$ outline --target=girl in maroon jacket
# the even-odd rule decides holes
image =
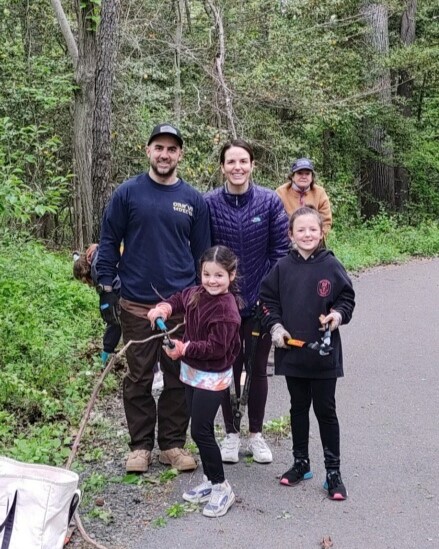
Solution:
[[[309,413],[311,402],[318,421],[327,475],[325,485],[332,500],[346,500],[347,492],[340,474],[340,433],[336,409],[335,394],[337,378],[343,377],[343,360],[339,326],[350,321],[355,305],[355,295],[351,281],[344,268],[331,252],[322,246],[323,232],[322,217],[313,207],[301,207],[290,217],[289,232],[293,247],[289,255],[279,261],[262,283],[260,296],[267,313],[265,319],[275,346],[275,374],[285,376],[291,399],[291,419],[294,463],[292,467],[281,476],[281,484],[291,486],[312,477],[308,452],[309,434]],[[321,346],[322,328],[328,324],[331,333],[331,343],[327,342],[325,334]],[[317,349],[292,346],[299,340],[315,344]]]
[[[157,318],[167,319],[173,314],[185,313],[185,333],[182,341],[174,339],[175,348],[164,347],[165,352],[174,360],[181,359],[180,379],[186,385],[186,398],[191,420],[191,436],[199,448],[204,474],[203,482],[183,494],[183,499],[195,503],[208,502],[203,510],[203,515],[210,517],[224,516],[236,498],[229,483],[225,479],[220,450],[215,439],[214,428],[214,420],[225,393],[232,381],[232,366],[240,350],[239,328],[241,320],[236,297],[235,299],[237,259],[234,253],[226,247],[218,245],[208,249],[200,259],[201,273],[201,285],[189,288],[175,294],[165,301],[160,303],[148,313],[148,318],[154,327]]]

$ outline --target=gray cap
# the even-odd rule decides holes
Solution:
[[[310,170],[314,173],[314,166],[311,160],[307,158],[302,158],[298,159],[293,163],[291,168],[291,172],[294,173],[300,170]]]
[[[154,127],[147,143],[149,146],[153,140],[157,137],[161,135],[172,135],[178,142],[181,148],[183,147],[183,139],[181,133],[178,128],[168,123],[162,123]]]

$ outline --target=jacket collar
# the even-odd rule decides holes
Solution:
[[[311,190],[311,185],[303,189],[298,186],[294,183],[292,183],[291,186],[292,190],[293,190],[299,193],[300,194],[304,194]]]
[[[225,183],[222,192],[224,199],[226,203],[234,207],[239,208],[244,206],[253,198],[254,194],[254,183],[250,181],[249,189],[245,193],[241,194],[235,194],[229,193],[227,188]]]

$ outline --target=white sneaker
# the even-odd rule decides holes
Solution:
[[[230,463],[235,463],[239,462],[240,437],[239,433],[228,433],[221,443],[221,457],[223,462]]]
[[[222,484],[217,484],[213,485],[209,501],[203,509],[203,515],[209,517],[220,517],[226,514],[228,510],[233,504],[235,500],[235,496],[230,485],[226,479]]]
[[[189,491],[184,492],[182,497],[186,501],[193,503],[200,503],[204,502],[209,501],[211,495],[212,489],[212,484],[204,474],[203,476],[203,482],[195,487],[188,490]]]
[[[261,433],[256,433],[255,436],[250,437],[248,445],[248,450],[253,456],[254,461],[261,463],[271,463],[273,459],[271,450],[270,450]]]

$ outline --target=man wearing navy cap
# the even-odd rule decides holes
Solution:
[[[288,177],[288,181],[276,189],[276,192],[282,200],[285,210],[289,216],[301,206],[312,206],[322,215],[324,237],[329,233],[332,223],[331,205],[327,194],[324,188],[316,184],[316,177],[313,162],[307,158],[298,158],[292,165],[290,173]]]
[[[148,311],[159,301],[196,283],[196,273],[199,257],[210,245],[210,231],[208,210],[202,195],[177,175],[177,168],[183,154],[183,140],[180,130],[171,124],[163,123],[154,127],[147,142],[146,151],[150,166],[148,173],[142,173],[122,183],[113,194],[103,217],[97,271],[101,314],[106,322],[118,322],[120,317],[124,341],[145,339],[152,335],[152,329],[147,318]],[[146,473],[151,462],[155,439],[155,426],[158,421],[157,443],[160,449],[159,461],[182,471],[195,469],[197,464],[192,455],[184,449],[189,418],[186,405],[184,384],[179,379],[179,363],[170,359],[162,350],[162,339],[155,339],[147,343],[131,345],[127,351],[128,371],[123,383],[123,398],[130,438],[130,452],[126,464],[127,472]],[[153,369],[158,359],[164,378],[164,387],[157,404],[152,394]],[[116,271],[120,278],[120,316],[112,285]],[[176,315],[167,321],[168,330],[184,320]],[[182,329],[172,335],[181,339]],[[123,241],[124,251],[121,256],[120,248]]]

